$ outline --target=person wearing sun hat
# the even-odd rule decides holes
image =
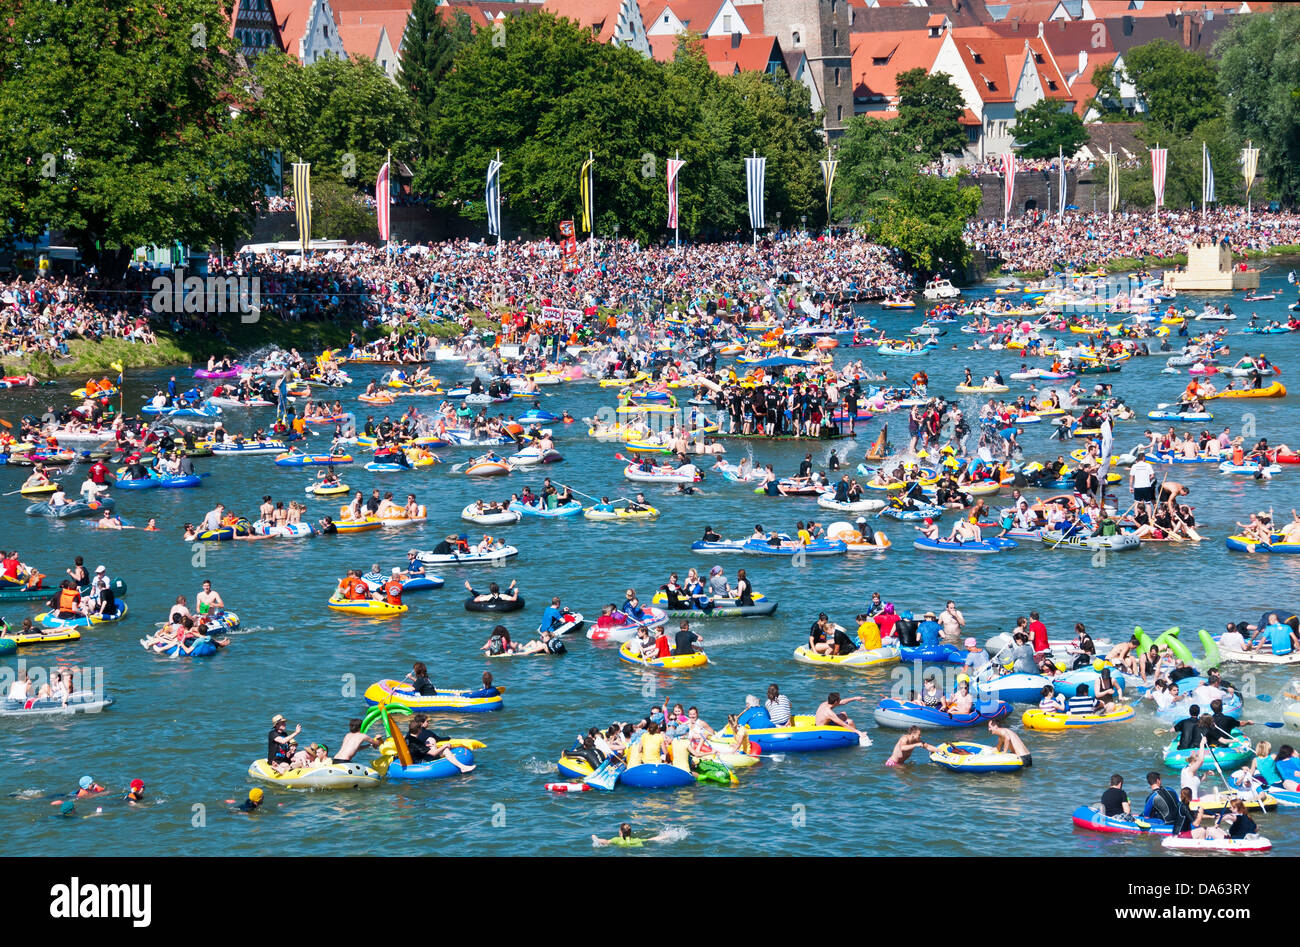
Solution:
[[[941,640],[941,629],[934,611],[926,611],[923,616],[917,628],[917,632],[920,638],[921,646],[926,648],[938,646]]]

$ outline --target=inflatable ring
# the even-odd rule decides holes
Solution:
[[[514,599],[498,598],[485,601],[476,601],[475,596],[466,599],[464,606],[467,611],[489,613],[506,613],[518,611],[525,607],[525,599],[521,596]]]

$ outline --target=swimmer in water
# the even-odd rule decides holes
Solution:
[[[593,847],[599,847],[611,845],[626,847],[639,847],[647,842],[663,841],[667,839],[667,834],[663,833],[647,838],[637,838],[633,836],[630,824],[625,822],[620,825],[618,835],[611,839],[603,839],[596,835],[592,836]]]
[[[933,753],[936,748],[922,740],[920,726],[912,726],[905,734],[898,739],[892,752],[884,765],[888,767],[899,766],[907,762],[914,750],[918,748],[922,748]]]

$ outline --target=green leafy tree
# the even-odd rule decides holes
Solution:
[[[414,0],[409,21],[403,36],[397,81],[412,98],[416,123],[422,135],[427,136],[437,95],[442,83],[452,66],[456,53],[473,39],[472,22],[464,11],[455,11],[450,22],[439,12],[437,0]]]
[[[1174,134],[1185,134],[1201,123],[1224,112],[1224,101],[1218,87],[1218,66],[1205,56],[1162,39],[1129,50],[1123,61],[1125,74],[1133,84],[1137,95],[1145,106],[1147,119],[1156,126],[1167,129]]]
[[[476,221],[486,217],[483,194],[485,168],[499,149],[502,155],[501,184],[504,213],[516,224],[534,233],[553,233],[557,220],[579,217],[578,173],[589,151],[594,153],[596,233],[609,236],[616,222],[624,234],[645,240],[664,235],[667,205],[664,161],[678,152],[687,163],[678,184],[683,232],[732,232],[745,226],[743,157],[755,150],[768,157],[767,204],[769,218],[779,212],[787,225],[803,213],[815,222],[820,202],[817,119],[809,107],[807,91],[786,78],[750,73],[724,78],[714,74],[690,36],[683,39],[673,63],[661,64],[627,49],[596,43],[589,31],[546,13],[527,13],[510,19],[506,44],[495,43],[491,31],[481,31],[458,55],[438,94],[428,139],[430,154],[417,171],[415,186]]]
[[[1127,206],[1152,207],[1155,199],[1149,149],[1158,146],[1167,149],[1164,207],[1173,210],[1200,209],[1202,194],[1202,142],[1207,146],[1214,174],[1217,203],[1244,203],[1245,196],[1239,161],[1242,142],[1229,128],[1225,117],[1219,116],[1203,122],[1189,133],[1179,136],[1148,123],[1138,130],[1137,136],[1147,147],[1141,167],[1121,170],[1119,186],[1122,203]]]
[[[180,242],[195,247],[234,243],[249,231],[253,204],[273,174],[257,100],[236,65],[228,22],[218,5],[202,0],[171,0],[166,4],[106,4],[98,0],[10,3],[0,18],[0,238],[37,235],[47,227],[62,231],[88,261],[110,277],[123,271],[135,247]]]
[[[855,116],[847,124],[836,153],[840,163],[837,173],[833,203],[838,217],[850,220],[862,219],[873,202],[893,195],[902,183],[916,176],[923,161],[917,143],[903,134],[899,122],[882,120],[863,116]]]
[[[1230,127],[1241,139],[1250,139],[1260,150],[1259,172],[1266,176],[1280,198],[1292,206],[1300,197],[1300,72],[1300,8],[1280,3],[1268,11],[1233,19],[1236,25],[1215,47],[1221,61],[1219,73],[1220,88],[1226,100]]]
[[[946,73],[929,74],[923,68],[915,68],[898,74],[896,81],[898,93],[898,119],[903,134],[919,142],[923,161],[933,161],[945,154],[961,154],[967,145],[966,133],[960,123],[965,103],[960,92]]]
[[[982,195],[978,187],[961,185],[956,178],[942,178],[932,175],[915,175],[901,182],[892,195],[877,200],[871,206],[864,230],[872,239],[903,252],[911,265],[919,270],[935,272],[963,267],[970,259],[970,251],[963,237],[964,224],[978,211]]]
[[[1034,105],[1018,113],[1014,131],[1020,154],[1027,158],[1052,158],[1063,152],[1066,157],[1072,157],[1090,138],[1081,119],[1071,109],[1062,110],[1060,102],[1049,99],[1044,99]]]
[[[358,57],[349,59],[323,58],[306,67],[284,54],[272,53],[259,57],[255,75],[263,94],[268,135],[287,159],[312,162],[313,182],[329,175],[359,190],[370,190],[389,149],[401,158],[410,155],[414,139],[415,111],[409,93],[393,83],[373,61]]]
[[[355,240],[367,238],[374,239],[376,234],[375,211],[362,203],[358,194],[336,175],[324,175],[318,176],[313,173],[311,206],[312,212],[311,230],[313,239],[340,239]]]

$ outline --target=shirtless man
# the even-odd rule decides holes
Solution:
[[[831,692],[825,701],[818,706],[815,716],[815,724],[819,726],[828,726],[843,727],[861,735],[860,731],[855,728],[852,720],[836,709],[843,704],[864,699],[860,696],[841,699],[838,692]]]
[[[196,596],[196,604],[199,615],[209,615],[214,616],[224,610],[224,602],[219,593],[212,589],[211,580],[203,580],[201,590]]]
[[[361,731],[361,718],[351,718],[349,722],[348,732],[342,740],[340,748],[333,756],[334,762],[347,762],[353,760],[357,751],[365,745],[375,749],[383,742],[380,738],[367,735]]]
[[[905,734],[898,739],[893,750],[884,765],[888,767],[898,766],[908,761],[912,752],[918,748],[922,748],[933,753],[935,746],[922,741],[921,730],[918,726],[912,726]]]
[[[1031,755],[1023,741],[1017,733],[1009,728],[1001,725],[1002,717],[995,720],[990,720],[988,724],[989,732],[998,738],[996,752],[1014,754],[1020,758],[1025,766],[1031,766]]]

